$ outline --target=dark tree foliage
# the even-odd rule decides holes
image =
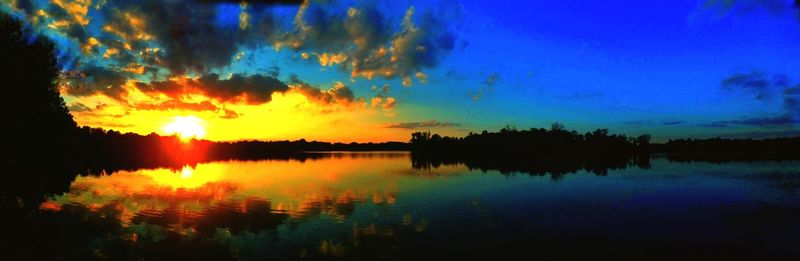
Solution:
[[[408,150],[408,144],[400,142],[368,143],[336,143],[300,140],[292,141],[254,141],[214,142],[206,140],[198,140],[182,141],[176,136],[163,136],[152,133],[148,135],[142,135],[131,133],[121,133],[117,131],[86,127],[81,127],[76,138],[81,147],[77,152],[80,156],[79,164],[81,169],[96,173],[103,171],[108,172],[121,169],[130,169],[163,167],[178,168],[187,164],[195,164],[203,162],[235,159],[240,160],[275,159],[301,159],[320,157],[320,155],[309,154],[306,152],[333,151],[395,151]]]
[[[0,109],[3,113],[2,146],[4,159],[25,157],[33,155],[40,156],[63,156],[66,148],[72,147],[71,138],[77,127],[57,89],[57,82],[60,71],[55,56],[53,43],[46,38],[25,32],[23,24],[18,20],[6,14],[0,14],[0,56],[3,60],[0,64],[0,77],[3,94]]]
[[[519,130],[512,126],[507,126],[496,132],[483,131],[479,134],[471,133],[464,137],[445,137],[427,132],[416,132],[412,134],[411,143],[413,168],[423,169],[450,164],[464,164],[471,169],[490,170],[498,170],[502,173],[507,174],[520,172],[532,175],[544,175],[549,174],[555,179],[565,174],[583,170],[603,176],[610,169],[622,169],[630,166],[649,167],[648,151],[650,140],[650,135],[642,135],[636,138],[623,135],[609,134],[608,129],[600,129],[583,134],[566,130],[563,124],[553,123],[549,129],[539,128],[532,128],[528,130]]]
[[[466,154],[478,154],[485,153],[509,155],[585,155],[592,154],[596,156],[611,155],[630,155],[645,151],[650,142],[650,135],[642,135],[638,137],[629,137],[625,135],[609,134],[608,129],[599,129],[581,135],[575,131],[567,131],[563,124],[553,123],[550,129],[538,128],[532,128],[528,130],[518,130],[510,125],[496,132],[469,133],[466,137],[442,137],[436,133],[432,135],[428,132],[417,132],[412,134],[411,142],[413,151],[433,151],[440,152],[447,151],[451,153]]]

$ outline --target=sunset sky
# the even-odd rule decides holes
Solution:
[[[657,140],[682,137],[768,137],[800,134],[800,10],[794,0],[702,0],[634,1],[627,0],[495,1],[311,1],[301,4],[270,4],[266,1],[2,0],[2,10],[23,19],[34,37],[41,34],[56,41],[60,66],[65,72],[59,87],[75,120],[82,125],[146,134],[153,132],[164,134],[177,117],[189,117],[204,127],[204,138],[212,140],[260,139],[265,140],[301,139],[350,142],[408,140],[412,131],[427,130],[448,135],[460,135],[512,125],[518,128],[547,127],[555,121],[582,132],[600,128],[631,135],[650,133]]]

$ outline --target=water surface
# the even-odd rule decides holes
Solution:
[[[48,196],[38,210],[56,223],[60,235],[74,243],[59,256],[89,256],[104,259],[132,259],[170,256],[252,260],[308,258],[329,258],[400,259],[416,257],[565,258],[614,257],[660,259],[683,257],[791,259],[800,255],[800,164],[796,162],[710,163],[680,163],[654,158],[645,168],[635,166],[598,173],[581,170],[553,175],[549,174],[473,169],[458,163],[422,167],[413,163],[409,153],[328,153],[307,158],[271,160],[210,162],[176,169],[145,169],[77,176],[66,193]]]

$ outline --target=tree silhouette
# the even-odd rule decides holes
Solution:
[[[21,22],[7,14],[0,14],[0,57],[4,58],[0,66],[0,79],[4,83],[2,88],[4,100],[0,104],[4,117],[2,141],[5,156],[25,157],[35,155],[39,157],[63,154],[62,149],[69,147],[77,127],[57,89],[57,82],[60,71],[54,51],[54,45],[49,39],[27,32]]]

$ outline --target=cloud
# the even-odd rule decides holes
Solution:
[[[351,72],[351,76],[368,78],[381,77],[389,79],[397,77],[403,78],[404,86],[411,86],[411,77],[416,76],[423,83],[427,81],[427,74],[418,74],[422,69],[436,66],[441,58],[454,48],[455,35],[441,17],[428,13],[422,15],[420,25],[415,22],[416,9],[412,7],[406,10],[398,31],[393,31],[389,19],[374,6],[368,5],[348,8],[344,14],[326,9],[320,4],[307,3],[301,6],[295,17],[293,30],[273,37],[276,47],[286,47],[303,52],[302,58],[307,59],[314,55],[322,66],[338,66]],[[311,50],[311,54],[304,52]]]
[[[93,109],[83,104],[78,102],[74,102],[68,106],[68,110],[72,112],[83,112],[90,111]]]
[[[384,109],[392,109],[395,107],[396,103],[396,99],[395,99],[391,97],[387,97],[383,103],[382,106]]]
[[[385,84],[381,86],[380,87],[376,85],[372,85],[370,88],[371,91],[376,92],[378,97],[383,97],[386,95],[388,95],[391,89],[391,87],[389,84]]]
[[[370,106],[374,108],[378,107],[379,106],[384,109],[387,110],[391,110],[395,108],[396,103],[396,99],[392,97],[373,97],[370,102]]]
[[[743,119],[713,122],[705,126],[712,127],[724,127],[740,125],[766,127],[785,126],[795,125],[800,123],[800,93],[798,93],[799,85],[790,88],[788,77],[781,75],[775,75],[770,79],[762,73],[758,71],[754,71],[749,73],[737,73],[721,81],[722,88],[726,90],[741,89],[755,91],[757,94],[754,99],[765,101],[771,101],[773,96],[780,96],[781,108],[781,112],[775,115],[771,115],[755,117],[748,117]]]
[[[761,139],[768,138],[791,137],[796,137],[800,136],[800,130],[789,130],[785,131],[771,131],[747,132],[727,134],[719,135],[719,137],[724,138],[736,138],[740,139],[742,138]]]
[[[256,74],[247,76],[239,74],[233,74],[229,79],[221,79],[219,75],[211,73],[203,76],[197,79],[181,79],[143,83],[140,82],[135,85],[139,90],[152,95],[163,94],[175,99],[179,99],[184,96],[190,94],[202,94],[210,98],[215,99],[221,102],[239,102],[254,105],[270,102],[272,93],[280,92],[284,92],[289,89],[288,85],[273,77]]]
[[[247,3],[252,4],[277,5],[298,5],[302,4],[305,0],[248,0]],[[196,0],[197,2],[206,3],[233,3],[238,4],[242,2],[241,0]]]
[[[787,115],[779,115],[781,116],[769,117],[761,117],[747,118],[739,120],[722,121],[714,122],[706,126],[719,127],[728,127],[732,125],[743,125],[765,127],[776,126],[791,125],[797,123],[796,119]]]
[[[722,80],[720,84],[722,88],[728,90],[741,89],[757,93],[756,94],[756,99],[763,100],[769,99],[772,88],[778,88],[786,86],[787,77],[784,75],[774,75],[771,79],[759,71],[755,70],[748,73],[736,73]]]
[[[800,1],[794,1],[793,5],[790,1],[780,0],[705,0],[705,7],[710,8],[717,8],[725,12],[735,11],[746,12],[759,9],[764,9],[776,14],[782,13],[796,9],[800,9]]]
[[[98,93],[106,95],[110,97],[118,97],[125,92],[123,86],[127,81],[128,77],[123,73],[102,67],[94,66],[88,66],[80,72],[69,74],[65,74],[62,78],[62,85],[66,86],[64,89],[68,94],[82,96],[92,95]]]
[[[226,109],[222,109],[222,114],[220,117],[220,118],[227,119],[234,119],[240,117],[242,114],[235,112],[237,111]]]
[[[440,122],[436,120],[428,120],[430,121],[414,122],[394,123],[386,126],[386,128],[394,128],[409,129],[428,128],[451,127],[456,127],[462,125],[458,123],[444,122]]]
[[[672,120],[668,121],[662,121],[661,124],[664,125],[681,125],[686,123],[687,122],[676,120]]]
[[[270,102],[272,93],[288,91],[288,85],[273,77],[260,75],[258,74],[247,76],[239,74],[234,74],[228,79],[220,79],[218,75],[214,74],[209,74],[202,77],[197,80],[207,96],[218,98],[223,101],[227,101],[236,99],[240,99],[250,104],[258,104]]]
[[[70,49],[68,44],[62,44],[61,49],[72,57],[79,57],[78,67],[69,69],[82,70],[86,66],[122,67],[135,63],[156,70],[160,69],[169,74],[180,75],[187,73],[205,74],[211,70],[229,65],[241,46],[254,46],[267,43],[268,35],[277,31],[271,11],[263,11],[276,4],[298,4],[299,1],[247,1],[246,5],[238,1],[153,0],[131,1],[50,1],[46,2],[18,0],[3,5],[11,5],[39,30],[49,32],[75,42],[80,47],[77,53]],[[235,27],[228,27],[223,21],[230,13],[236,18]],[[240,22],[254,25],[240,29]]]
[[[82,6],[81,10],[95,8],[102,19],[101,32],[90,37],[85,31],[86,23],[92,20],[85,11],[71,15],[65,7],[53,3],[46,6],[60,17],[70,18],[69,27],[51,28],[70,37],[85,49],[105,58],[111,58],[118,66],[134,63],[167,69],[172,76],[193,73],[205,74],[212,69],[221,68],[240,58],[240,47],[255,47],[271,44],[277,48],[287,47],[293,50],[304,52],[304,57],[314,56],[322,66],[338,66],[351,72],[351,76],[370,78],[377,77],[410,79],[415,75],[420,82],[427,82],[427,75],[420,70],[437,65],[439,60],[454,47],[455,35],[444,21],[455,16],[441,17],[431,12],[418,15],[413,7],[408,9],[398,26],[373,4],[363,4],[341,10],[331,3],[312,1],[301,5],[294,18],[293,27],[284,28],[272,10],[259,3],[240,4],[233,1],[205,1],[202,5],[195,1],[124,1]],[[35,16],[35,5],[31,4],[29,17]],[[277,1],[291,4],[297,1]]]
[[[482,86],[479,87],[476,91],[468,93],[473,101],[476,101],[483,97],[486,93],[493,91],[495,83],[500,80],[500,75],[496,72],[491,74],[482,82]]]
[[[721,122],[717,121],[719,122],[703,123],[697,125],[703,127],[716,128],[726,128],[730,127],[729,123]]]
[[[100,10],[104,15],[106,22],[103,28],[108,33],[115,34],[138,51],[151,46],[159,49],[156,59],[152,60],[158,65],[169,69],[172,74],[183,74],[188,71],[202,73],[212,68],[217,68],[229,65],[238,49],[238,44],[242,38],[240,30],[216,26],[217,9],[212,5],[191,5],[192,1],[125,1],[108,4]]]
[[[254,1],[212,0],[70,1],[43,1],[17,0],[1,2],[2,8],[23,17],[33,30],[56,39],[60,62],[65,73],[60,86],[65,94],[81,97],[101,94],[143,109],[152,109],[153,104],[132,104],[127,101],[132,92],[140,91],[152,97],[165,94],[170,101],[159,100],[166,109],[177,108],[212,109],[208,104],[186,104],[187,96],[198,94],[210,97],[212,106],[230,102],[254,105],[269,102],[273,93],[293,90],[320,104],[366,104],[363,98],[357,98],[352,89],[340,82],[326,90],[304,83],[295,82],[291,88],[279,80],[280,68],[272,66],[259,74],[233,72],[229,78],[219,75],[230,72],[232,62],[253,58],[245,55],[265,47],[295,51],[325,67],[336,67],[349,73],[350,77],[401,79],[404,86],[428,82],[428,76],[423,70],[435,67],[454,48],[457,37],[453,27],[461,18],[458,4],[454,2],[431,11],[410,8],[391,14],[379,8],[380,3],[370,1],[347,6],[331,1]],[[375,95],[381,108],[393,109],[397,101],[388,95],[388,84]],[[285,11],[296,7],[297,12],[286,17]],[[299,5],[287,8],[274,5]]]
[[[195,102],[197,103],[189,102],[185,102],[177,100],[169,100],[164,102],[151,104],[137,104],[133,106],[135,108],[139,110],[156,110],[160,111],[177,110],[204,111],[217,111],[221,109],[209,101]]]
[[[632,121],[628,121],[622,123],[624,124],[629,125],[641,126],[648,125],[662,125],[667,126],[682,125],[687,123],[685,121],[677,120],[668,120],[657,122],[655,122],[651,120],[636,120]]]
[[[355,96],[350,88],[341,82],[335,82],[331,88],[327,90],[321,90],[320,88],[313,86],[298,79],[294,74],[291,78],[290,83],[292,90],[296,91],[306,96],[310,100],[324,105],[333,104],[338,104],[349,105],[355,100]]]
[[[104,126],[108,128],[131,128],[136,126],[137,125],[126,123],[113,122],[101,121],[89,121],[85,122],[85,125],[90,126]]]

